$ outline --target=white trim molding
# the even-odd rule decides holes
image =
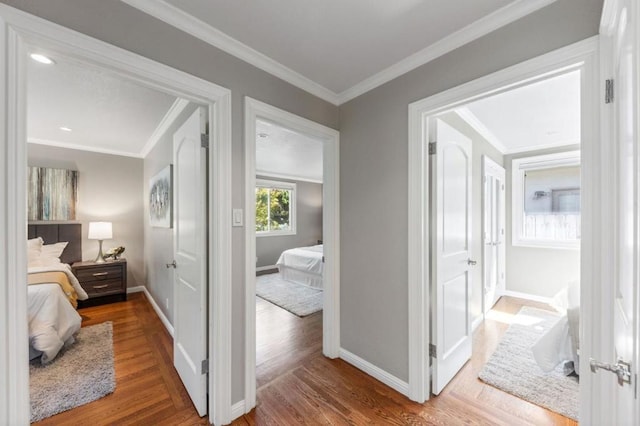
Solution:
[[[322,179],[316,179],[305,177],[281,173],[277,173],[264,171],[258,169],[256,171],[256,175],[262,177],[277,179],[282,179],[303,182],[316,183],[321,184],[323,183]]]
[[[0,379],[5,383],[12,383],[12,392],[4,392],[0,398],[0,424],[27,424],[29,420],[29,386],[28,379],[26,314],[26,292],[13,289],[26,289],[26,197],[25,180],[27,163],[26,158],[26,84],[25,59],[31,46],[83,64],[105,70],[128,80],[207,106],[211,125],[209,159],[212,171],[209,176],[209,220],[211,232],[209,247],[209,352],[216,354],[210,367],[209,384],[209,406],[210,420],[216,425],[229,423],[231,412],[231,150],[231,92],[223,87],[8,6],[0,3],[0,138],[0,168],[5,171],[0,176],[0,234],[7,236],[2,242],[6,256],[0,258],[0,272],[3,282],[16,284],[7,287],[5,297],[0,298],[0,339],[7,351],[0,351]]]
[[[407,382],[402,380],[382,369],[343,348],[340,348],[340,358],[350,364],[400,393],[406,396],[408,395],[409,386]]]
[[[324,266],[323,317],[323,354],[330,358],[338,358],[340,349],[340,266],[339,149],[340,135],[337,131],[249,97],[245,97],[245,127],[244,131],[245,153],[245,209],[246,213],[245,236],[245,412],[251,411],[256,406],[256,307],[255,303],[256,287],[256,244],[255,217],[256,159],[256,120],[262,119],[316,139],[323,142],[323,241],[325,262]]]
[[[454,110],[455,113],[470,126],[503,155],[507,153],[507,148],[497,136],[482,123],[472,111],[465,105]]]
[[[126,292],[128,294],[136,293],[140,292],[144,292],[146,288],[144,287],[146,286],[135,286],[131,287],[127,287]]]
[[[245,407],[245,402],[246,401],[242,400],[233,404],[231,410],[231,421],[233,421],[238,418],[244,415],[247,411]]]
[[[159,306],[146,287],[140,286],[150,304],[172,338],[174,337],[174,327],[166,316],[162,311]]]
[[[427,47],[409,56],[395,64],[367,78],[348,89],[337,93],[312,80],[237,40],[197,18],[162,0],[121,0],[126,3],[154,17],[218,48],[309,93],[335,105],[340,105],[406,73],[502,27],[555,2],[557,0],[516,0],[486,16],[449,35]]]
[[[163,117],[160,122],[139,153],[140,158],[144,158],[148,155],[158,142],[165,134],[173,123],[177,120],[178,116],[182,113],[189,104],[189,101],[181,98],[177,98]]]
[[[85,145],[66,142],[47,139],[35,138],[28,138],[26,143],[32,144],[48,146],[68,149],[112,155],[129,157],[134,158],[142,158],[140,155],[132,152],[99,147],[93,147]]]
[[[470,102],[500,93],[557,75],[577,70],[581,71],[581,123],[583,178],[583,193],[589,194],[583,199],[582,245],[588,249],[581,252],[583,301],[584,315],[589,316],[592,308],[590,288],[595,285],[591,278],[598,276],[596,263],[590,252],[591,236],[596,232],[598,224],[592,222],[590,213],[594,206],[596,187],[593,179],[599,160],[595,154],[598,144],[598,84],[597,77],[598,37],[596,36],[447,90],[409,105],[408,130],[408,262],[409,390],[408,395],[410,399],[422,403],[430,396],[429,382],[430,377],[428,349],[429,335],[430,280],[428,275],[430,258],[429,244],[429,227],[430,221],[428,208],[429,180],[429,159],[427,151],[429,131],[428,117],[459,108]],[[581,405],[590,403],[588,398],[583,398],[582,389],[590,387],[591,376],[585,373],[581,380]],[[589,354],[591,349],[587,344],[585,351]],[[579,419],[588,423],[588,419]]]

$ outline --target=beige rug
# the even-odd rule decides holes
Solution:
[[[553,372],[545,373],[535,361],[532,354],[531,347],[543,333],[551,327],[560,317],[556,313],[535,308],[523,307],[518,313],[494,352],[480,373],[479,378],[483,381],[506,392],[575,420],[578,420],[579,406],[579,385],[577,376],[565,376],[561,364]]]
[[[35,422],[59,413],[96,400],[115,391],[115,375],[113,349],[113,334],[111,321],[100,324],[81,328],[76,337],[76,342],[68,348],[62,350],[51,364],[43,366],[37,358],[30,363],[30,378],[31,422]]]
[[[281,279],[279,273],[273,273],[256,277],[256,292],[258,296],[300,317],[303,317],[322,310],[323,304],[323,291]]]

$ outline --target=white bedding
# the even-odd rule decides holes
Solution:
[[[57,355],[64,345],[73,343],[73,336],[81,327],[81,317],[69,301],[61,287],[56,283],[28,285],[28,318],[30,359],[40,356],[43,364],[51,362]],[[65,273],[76,291],[79,300],[87,300],[88,296],[81,286],[68,265],[60,263],[47,266],[29,268],[28,273],[57,271]]]
[[[71,304],[59,285],[53,284],[41,284],[28,286],[28,318],[30,353],[30,360],[42,354],[41,360],[43,364],[51,362],[57,355],[64,345],[73,343],[73,335],[81,328],[81,317]]]
[[[323,289],[322,280],[324,263],[323,260],[323,245],[316,245],[308,247],[302,247],[286,250],[281,254],[276,264],[283,278],[283,279],[316,288]]]

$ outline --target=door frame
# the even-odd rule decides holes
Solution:
[[[244,412],[247,413],[256,406],[256,265],[255,198],[256,172],[256,119],[262,119],[323,141],[323,241],[325,262],[324,269],[323,316],[323,354],[329,358],[338,358],[340,349],[340,263],[339,168],[339,132],[330,128],[249,97],[245,97],[245,127],[244,131],[245,153],[245,314],[245,387]]]
[[[0,167],[7,172],[0,174],[0,235],[6,236],[3,246],[5,256],[0,257],[0,282],[14,284],[6,286],[0,303],[0,339],[9,350],[0,352],[0,381],[12,384],[13,392],[4,392],[0,400],[0,424],[29,424],[29,397],[27,307],[26,276],[26,179],[27,157],[26,124],[26,68],[27,54],[32,46],[63,56],[68,60],[107,70],[139,84],[196,102],[207,106],[211,125],[209,157],[211,172],[208,179],[209,191],[209,211],[207,219],[210,225],[208,249],[209,275],[209,318],[208,322],[209,352],[217,355],[210,360],[208,385],[209,391],[209,420],[215,424],[225,424],[231,421],[231,162],[231,92],[225,88],[176,69],[0,3],[0,57],[5,65],[0,68],[0,133],[2,137],[0,149]]]
[[[428,191],[429,186],[428,139],[429,132],[427,118],[455,107],[541,79],[575,70],[581,70],[581,120],[583,176],[582,180],[583,200],[581,275],[582,279],[581,298],[583,329],[590,331],[582,336],[581,351],[583,359],[588,360],[597,344],[603,340],[593,315],[599,311],[599,305],[594,304],[602,290],[602,285],[591,277],[600,275],[602,248],[593,243],[603,226],[602,218],[594,211],[603,189],[599,184],[601,176],[606,173],[601,166],[599,139],[599,106],[601,87],[598,76],[598,35],[584,40],[480,78],[410,104],[408,113],[408,255],[409,391],[409,398],[421,403],[429,399],[430,391],[429,352],[429,269],[430,265]],[[580,407],[580,419],[587,422],[593,417],[589,403],[596,394],[595,382],[590,376],[588,362],[582,362],[581,366]]]
[[[485,251],[484,244],[484,240],[486,221],[486,210],[487,206],[485,190],[484,179],[486,179],[491,169],[499,169],[503,175],[503,194],[499,208],[502,216],[503,234],[503,244],[499,251],[498,255],[501,262],[501,269],[497,272],[503,276],[500,288],[495,289],[498,296],[504,295],[506,288],[502,287],[506,285],[506,171],[504,167],[496,162],[487,155],[482,155],[482,175],[483,181],[481,198],[482,200],[481,220],[483,233],[482,234],[482,252],[480,256],[482,264],[482,279],[483,283],[482,306],[482,312],[485,316],[491,307],[487,307],[486,298],[484,291],[486,287],[486,259],[484,255]]]

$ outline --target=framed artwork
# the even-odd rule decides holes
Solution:
[[[64,221],[76,219],[76,210],[78,183],[78,171],[71,170],[37,167],[28,167],[28,180],[27,184],[28,198],[28,221]]]
[[[149,185],[149,203],[150,225],[153,227],[168,228],[172,228],[172,165],[168,165],[154,176],[150,181]]]

